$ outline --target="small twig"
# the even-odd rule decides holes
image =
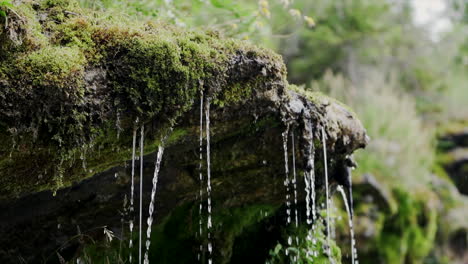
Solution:
[[[14,14],[21,20],[22,20],[22,17],[13,9],[9,7],[4,7],[9,11],[10,11]],[[6,15],[5,18],[5,29],[9,28],[8,27],[8,15]]]
[[[99,226],[101,227],[96,227],[88,230],[84,233],[76,235],[72,237],[67,241],[60,246],[45,259],[45,262],[47,262],[54,254],[55,253],[62,249],[67,245],[73,241],[73,240],[85,237],[89,239],[94,243],[97,242],[91,237],[92,236],[85,234],[98,229],[104,228],[106,226]]]
[[[21,16],[13,9],[9,7],[6,8],[13,13],[19,18],[21,18]]]
[[[79,16],[80,14],[70,11],[65,10],[64,13],[70,15]]]

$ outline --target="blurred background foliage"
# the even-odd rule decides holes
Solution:
[[[468,0],[431,1],[425,0],[195,0],[189,1],[183,0],[80,0],[81,6],[125,14],[139,20],[159,19],[185,27],[217,31],[226,36],[246,40],[272,49],[282,55],[288,68],[289,81],[310,90],[320,90],[346,103],[358,114],[368,131],[372,140],[367,150],[358,153],[356,157],[359,167],[353,178],[357,184],[367,175],[374,176],[389,196],[389,211],[379,213],[377,231],[370,241],[376,242],[373,246],[360,243],[369,258],[363,257],[363,263],[371,263],[375,255],[384,263],[455,263],[452,257],[440,252],[442,238],[447,237],[454,222],[464,218],[468,208],[466,198],[451,186],[451,180],[442,168],[447,160],[441,161],[441,153],[436,140],[445,133],[467,128],[468,118]],[[418,21],[418,15],[435,2],[442,2],[442,8],[424,21]],[[360,214],[367,210],[356,192],[357,229],[359,233]]]
[[[377,72],[383,79],[396,81],[399,89],[412,95],[416,101],[419,114],[441,114],[440,118],[453,117],[462,119],[466,113],[453,113],[453,107],[448,102],[456,103],[455,98],[466,90],[463,86],[468,64],[468,43],[467,30],[468,18],[465,0],[453,0],[445,1],[444,9],[423,24],[414,22],[416,9],[429,5],[434,1],[406,0],[318,0],[314,1],[298,0],[197,0],[190,1],[178,0],[98,0],[80,0],[81,5],[95,9],[123,13],[139,20],[160,19],[185,27],[217,31],[227,36],[251,41],[256,44],[270,48],[282,54],[288,66],[290,82],[298,84],[305,84],[308,88],[312,81],[321,80],[327,71],[340,74],[357,86],[368,79],[369,71]],[[436,23],[443,21],[446,25],[441,31]]]

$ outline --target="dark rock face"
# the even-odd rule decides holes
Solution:
[[[460,123],[456,122],[449,125],[450,131],[440,136],[438,140],[439,161],[447,174],[450,177],[445,184],[445,188],[452,193],[452,196],[458,197],[456,205],[452,208],[443,216],[442,231],[443,235],[442,246],[446,253],[453,263],[467,263],[468,259],[468,238],[467,233],[468,227],[466,220],[466,214],[468,210],[468,128],[464,122]]]
[[[465,229],[461,229],[455,232],[454,233],[450,238],[450,247],[452,250],[456,258],[460,259],[460,261],[464,262],[468,261],[468,252],[467,254],[468,246],[468,231]]]
[[[120,236],[121,229],[121,215],[124,197],[129,195],[130,183],[130,161],[61,190],[54,198],[51,191],[30,194],[18,199],[1,201],[0,209],[0,242],[1,248],[0,257],[6,264],[20,257],[31,263],[47,260],[56,261],[55,250],[59,249],[61,255],[68,259],[79,252],[81,246],[78,240],[67,241],[80,231],[98,239],[103,237],[102,227],[106,226]],[[266,111],[262,114],[254,116],[248,107],[231,111],[219,111],[215,109],[212,116],[212,178],[214,208],[213,212],[228,208],[232,209],[254,204],[264,204],[279,206],[284,202],[285,190],[283,183],[284,179],[284,158],[281,134],[285,128],[278,113]],[[156,225],[175,208],[184,204],[196,203],[199,189],[198,172],[198,138],[196,134],[187,134],[166,149],[156,195]],[[151,190],[151,180],[154,168],[155,154],[144,156],[144,209],[146,214]],[[196,131],[197,112],[195,108],[180,124],[185,124],[187,131]],[[224,263],[228,263],[231,253],[222,252],[219,248],[215,250],[215,258]],[[300,198],[304,197],[302,179],[298,186]],[[128,222],[124,228],[125,236],[128,236]],[[222,244],[224,240],[220,232],[218,244]],[[299,161],[297,167],[300,172],[304,165]],[[223,251],[232,250],[233,245],[228,245]],[[319,154],[315,163],[321,163]],[[36,245],[39,243],[43,245],[39,250]],[[214,223],[219,226],[222,231],[222,223]],[[297,160],[301,160],[297,151]],[[190,251],[186,254],[196,254]]]
[[[464,157],[457,160],[451,164],[445,167],[457,187],[462,194],[467,195],[468,195],[468,153],[466,153]]]
[[[444,157],[443,165],[448,174],[452,179],[460,192],[465,195],[468,195],[468,131],[468,127],[458,132],[454,132],[443,136],[439,139],[439,143],[440,149],[444,152],[445,159]]]
[[[444,146],[444,149],[448,150],[452,150],[456,148],[468,148],[468,128],[458,132],[452,133],[446,134],[448,135],[444,135],[439,139],[440,141],[439,145],[440,144]]]

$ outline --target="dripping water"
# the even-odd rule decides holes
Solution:
[[[294,130],[291,131],[292,155],[292,162],[293,176],[292,183],[293,181],[294,201],[294,207],[295,225],[296,229],[297,229],[299,225],[298,216],[297,195],[297,182],[296,165],[295,154],[296,156],[295,149],[295,145]],[[296,234],[295,240],[297,247],[299,244],[299,238]],[[294,260],[296,261],[297,257],[298,256],[294,256]],[[290,245],[293,243],[289,243]]]
[[[144,145],[144,126],[141,127],[140,142],[140,185],[139,216],[139,263],[141,264],[142,260],[142,217],[143,189],[143,165]]]
[[[316,219],[316,201],[315,180],[315,151],[313,139],[313,130],[311,122],[309,122],[311,136],[309,145],[310,151],[309,161],[310,161],[310,179],[311,196],[311,200],[312,220],[315,221]]]
[[[144,262],[145,264],[149,264],[149,259],[148,259],[150,243],[151,234],[151,230],[153,219],[154,206],[156,191],[157,190],[158,176],[160,170],[161,162],[164,150],[164,148],[163,144],[164,140],[162,140],[161,146],[159,146],[157,154],[157,158],[155,164],[155,168],[152,183],[153,185],[151,195],[151,199],[149,207],[149,215],[147,221],[147,232],[146,249],[144,258]]]
[[[121,233],[119,245],[119,252],[118,257],[119,255],[119,261],[123,262],[122,257],[121,259],[122,246],[124,235],[124,228],[125,218],[127,217],[128,213],[128,208],[127,204],[128,200],[127,201],[127,196],[125,193],[123,203],[123,210],[121,214]]]
[[[310,134],[307,135],[308,141],[308,148],[306,164],[306,168],[304,174],[305,185],[306,197],[306,208],[307,224],[311,224],[315,222],[316,214],[316,205],[315,185],[314,158],[315,154],[313,138],[313,133],[311,121],[307,121],[306,126],[308,127],[304,130]]]
[[[297,198],[297,181],[296,170],[295,151],[295,146],[294,131],[291,131],[292,147],[293,156],[292,154],[293,181],[294,199],[295,221],[295,225],[297,229],[298,226],[298,217]]]
[[[130,227],[130,236],[129,247],[130,251],[129,262],[132,263],[132,254],[131,254],[133,246],[133,230],[134,224],[133,220],[134,208],[134,184],[135,164],[136,144],[136,139],[137,131],[136,128],[133,132],[132,149],[132,160],[131,177],[131,181],[130,202],[130,219],[129,223]]]
[[[286,188],[286,206],[287,220],[287,224],[288,226],[291,222],[291,211],[290,206],[291,208],[290,197],[290,185],[289,173],[288,152],[288,144],[289,124],[283,134],[282,132],[283,142],[284,155],[285,177],[284,184]],[[292,244],[292,240],[291,236],[289,236],[287,241],[289,246],[293,245]],[[288,251],[286,248],[286,255],[288,255]]]
[[[340,184],[336,189],[340,192],[343,199],[348,217],[348,223],[350,231],[351,249],[351,254],[352,264],[354,264],[358,262],[356,244],[355,236],[354,234],[353,221],[352,210],[349,205],[346,194],[342,186]]]
[[[305,200],[306,198],[306,223],[311,225],[312,221],[310,218],[311,213],[310,202],[310,188],[311,190],[310,181],[310,172],[306,169],[304,172],[305,189],[306,195]],[[310,160],[310,158],[307,159]]]
[[[325,177],[326,198],[326,216],[327,240],[328,248],[327,246],[328,256],[331,263],[332,263],[331,254],[330,233],[330,213],[329,206],[330,208],[329,201],[329,195],[328,174],[328,170],[326,144],[326,138],[324,129],[323,126],[321,130],[322,134],[322,135],[323,157]]]
[[[307,224],[312,225],[308,232],[306,239],[316,246],[317,240],[314,236],[314,234],[316,227],[316,209],[315,174],[315,165],[314,161],[315,157],[315,151],[313,139],[314,139],[313,132],[312,123],[309,119],[305,123],[305,137],[307,140],[308,146],[306,154],[306,166],[304,171],[304,175],[306,196],[306,208]],[[318,256],[318,252],[315,250],[313,251],[307,251],[307,256],[311,256],[314,257]]]
[[[121,138],[120,137],[120,134],[123,129],[122,130],[121,124],[120,113],[121,112],[117,111],[116,116],[116,125],[117,135],[117,139]]]
[[[331,217],[330,220],[330,238],[333,240],[337,239],[336,238],[336,221],[335,217]],[[337,215],[337,208],[335,205],[334,200],[330,197],[329,201],[330,213],[332,215]]]
[[[199,196],[199,234],[200,238],[202,238],[203,232],[203,223],[202,219],[203,203],[203,175],[202,171],[203,153],[203,92],[201,92],[200,97],[200,108],[199,141],[199,179],[200,183]],[[203,253],[203,243],[201,243],[200,246],[198,255],[198,259],[200,262],[201,258],[201,254]]]
[[[211,177],[210,146],[210,99],[207,97],[205,110],[206,126],[206,149],[207,183],[207,206],[208,216],[207,225],[208,247],[208,251],[209,255],[208,262],[210,264],[212,263],[212,253],[211,230],[212,226],[211,211],[212,207],[211,206]]]

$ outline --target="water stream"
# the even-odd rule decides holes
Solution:
[[[132,254],[131,254],[133,246],[133,242],[134,212],[134,184],[135,164],[136,144],[136,139],[137,131],[136,128],[133,132],[132,149],[132,161],[131,176],[130,207],[130,218],[129,225],[130,231],[129,248],[130,250],[129,261],[131,264],[133,260],[132,258]]]
[[[346,210],[348,217],[348,223],[350,231],[351,249],[351,254],[352,264],[358,263],[357,253],[355,236],[354,233],[353,222],[352,211],[350,207],[348,202],[346,193],[341,185],[339,185],[337,189],[341,194]]]
[[[326,222],[327,240],[328,248],[327,246],[327,251],[330,262],[331,263],[333,263],[331,254],[330,231],[330,213],[329,194],[328,173],[328,163],[327,158],[326,141],[326,137],[324,128],[322,127],[321,131],[322,137],[323,154],[324,170],[325,175],[326,207]]]
[[[208,263],[211,264],[212,262],[212,253],[211,230],[212,226],[211,211],[212,207],[211,206],[211,172],[210,149],[210,99],[207,97],[205,110],[206,126],[206,145],[207,179],[207,206],[208,216],[207,225],[208,247]]]
[[[140,184],[139,215],[139,263],[141,264],[142,262],[142,232],[143,228],[142,223],[142,214],[143,210],[142,206],[143,202],[143,165],[144,145],[144,124],[141,128],[140,139]]]
[[[203,208],[203,175],[202,171],[203,155],[203,99],[203,92],[201,92],[200,97],[200,114],[199,135],[199,179],[200,183],[199,196],[199,234],[200,238],[202,238],[203,232],[203,223],[202,219],[203,215],[202,216]],[[203,252],[203,243],[200,243],[200,246],[198,256],[198,260],[200,261],[201,260],[201,256]]]
[[[311,122],[309,122],[311,137],[309,145],[310,150],[308,151],[310,152],[309,157],[309,162],[310,170],[309,175],[311,194],[310,192],[311,197],[310,198],[311,202],[312,220],[315,221],[316,219],[316,200],[315,179],[315,149],[313,139],[314,139],[313,134],[313,130]]]
[[[311,224],[315,221],[316,215],[316,206],[315,183],[315,165],[314,163],[315,151],[313,139],[314,139],[312,125],[311,121],[307,120],[305,123],[306,128],[304,129],[305,137],[307,140],[308,146],[306,154],[305,152],[306,160],[306,164],[304,172],[304,176],[306,197],[306,210],[307,224]]]
[[[163,143],[164,145],[164,139],[158,149],[157,158],[156,160],[154,173],[152,183],[153,185],[151,195],[151,199],[149,207],[149,215],[147,221],[147,232],[146,249],[144,258],[144,262],[145,264],[149,264],[149,259],[148,259],[150,243],[151,243],[151,230],[153,219],[154,206],[156,191],[157,190],[158,176],[160,169],[164,148]]]
[[[292,149],[292,159],[293,177],[293,181],[294,201],[295,222],[296,229],[297,228],[299,224],[298,219],[297,197],[297,180],[296,169],[295,150],[295,144],[294,131],[291,131]]]
[[[284,184],[286,188],[286,205],[287,221],[287,225],[291,224],[291,212],[290,191],[290,182],[289,171],[288,150],[288,144],[289,124],[286,129],[282,134],[283,141],[284,157],[284,161],[285,177]],[[288,246],[292,246],[292,237],[289,235],[287,242],[288,242]],[[286,249],[286,255],[288,255],[288,249]]]
[[[315,177],[315,153],[314,140],[313,129],[311,120],[305,119],[304,122],[303,137],[306,142],[306,147],[304,150],[304,164],[305,162],[304,171],[304,175],[305,191],[306,195],[305,199],[306,205],[306,222],[310,227],[307,234],[306,239],[314,245],[318,242],[314,235],[316,227],[316,212]],[[318,250],[310,250],[306,252],[308,257],[314,257],[318,256]]]

